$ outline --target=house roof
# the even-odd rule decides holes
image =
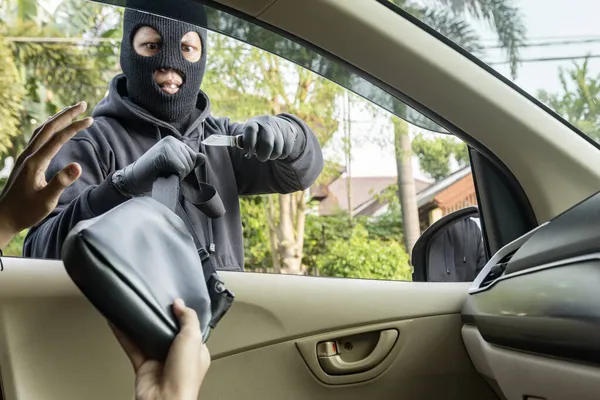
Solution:
[[[338,164],[332,164],[330,168],[322,173],[318,181],[309,188],[310,198],[314,200],[318,200],[321,201],[326,198],[329,194],[329,186],[339,178],[343,174],[346,172],[345,166]]]
[[[386,189],[398,182],[396,176],[387,176],[385,177],[352,177],[350,181],[352,197],[351,198],[353,213],[358,213],[361,209],[378,200],[378,195],[383,194]],[[348,210],[347,181],[347,176],[343,176],[332,182],[328,187],[328,196],[324,198],[320,205],[320,211],[321,215],[329,215],[342,210]],[[417,193],[429,186],[429,183],[415,178],[416,189]]]
[[[436,197],[436,196],[442,192],[450,186],[469,175],[471,172],[471,167],[466,167],[460,170],[459,170],[445,178],[438,181],[434,183],[422,191],[417,193],[417,202],[419,208],[433,201]]]

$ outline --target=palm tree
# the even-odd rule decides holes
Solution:
[[[512,4],[514,0],[421,0],[422,4],[418,4],[413,0],[388,0],[408,12],[469,51],[474,52],[473,48],[468,46],[477,38],[463,18],[467,15],[477,20],[488,23],[497,35],[499,45],[506,51],[511,67],[511,73],[515,78],[518,65],[519,50],[526,38],[526,29],[519,9]],[[474,35],[464,36],[465,29],[469,31]]]
[[[515,78],[517,70],[519,50],[526,38],[526,30],[520,10],[513,5],[513,0],[433,0],[437,3],[440,3],[451,7],[453,11],[459,15],[469,14],[472,17],[481,21],[487,22],[497,35],[499,44],[506,50],[511,66],[511,73]],[[450,37],[454,40],[461,44],[458,39]]]

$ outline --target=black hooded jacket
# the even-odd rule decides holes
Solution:
[[[292,154],[286,160],[259,162],[256,158],[246,159],[240,149],[223,147],[206,147],[200,144],[202,139],[213,134],[235,135],[240,133],[241,124],[232,122],[227,118],[218,118],[211,115],[209,99],[203,92],[199,92],[197,108],[188,121],[185,133],[181,134],[176,128],[156,118],[126,98],[126,77],[120,74],[111,81],[108,96],[100,102],[93,112],[94,125],[78,134],[66,144],[52,161],[47,172],[47,180],[70,163],[77,162],[83,167],[82,177],[63,193],[55,210],[41,223],[30,230],[25,240],[24,257],[60,259],[63,242],[69,232],[79,221],[95,217],[127,200],[106,180],[111,174],[135,161],[163,137],[171,135],[206,155],[207,163],[202,167],[206,182],[215,186],[225,206],[226,214],[218,219],[209,220],[193,206],[183,205],[193,227],[201,227],[208,223],[205,245],[209,248],[211,243],[215,244],[212,258],[217,269],[238,271],[243,269],[244,255],[240,209],[238,196],[273,193],[290,193],[307,189],[316,180],[323,167],[323,157],[317,138],[304,122],[293,115],[283,114],[269,118],[283,118],[295,125],[298,135]]]

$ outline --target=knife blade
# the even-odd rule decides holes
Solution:
[[[212,134],[202,141],[202,144],[209,146],[217,146],[232,147],[236,147],[243,150],[243,135],[232,136],[226,135]]]

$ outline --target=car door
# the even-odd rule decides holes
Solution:
[[[471,283],[435,283],[240,272],[222,272],[228,287],[237,295],[234,305],[212,335],[208,343],[213,361],[200,395],[202,399],[309,399],[416,398],[482,399],[517,398],[505,388],[506,380],[479,362],[462,315]],[[488,250],[491,254],[532,227],[514,223],[530,208],[536,221],[546,221],[594,192],[600,175],[597,148],[532,101],[406,15],[402,15],[380,3],[361,0],[257,1],[206,2],[219,18],[209,28],[246,40],[243,27],[248,21],[278,35],[292,38],[355,74],[350,80],[337,79],[371,101],[380,99],[352,82],[371,83],[376,95],[386,94],[409,105],[430,126],[439,126],[468,143],[472,149],[471,159]],[[0,281],[0,367],[4,399],[88,399],[127,398],[133,394],[133,373],[104,320],[73,286],[59,261],[5,258]],[[500,214],[485,206],[494,202],[494,189],[512,192],[513,205]],[[136,7],[168,16],[169,10],[150,0]],[[407,109],[385,101],[377,103],[413,122]],[[478,175],[499,178],[480,181]],[[567,146],[556,137],[569,137]],[[290,58],[299,49],[291,46]],[[327,77],[327,68],[318,71]]]

